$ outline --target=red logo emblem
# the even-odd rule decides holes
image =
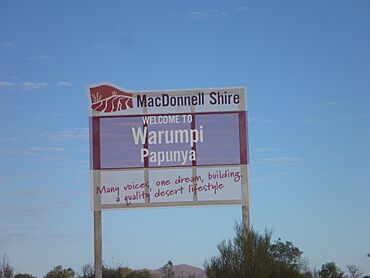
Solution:
[[[94,110],[100,112],[114,112],[128,109],[133,107],[133,102],[131,93],[124,92],[118,89],[108,85],[101,85],[96,87],[90,88],[91,102],[92,102],[91,107]]]

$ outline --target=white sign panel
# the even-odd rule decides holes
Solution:
[[[103,84],[89,88],[90,104],[90,133],[92,181],[92,192],[95,210],[114,208],[232,204],[246,204],[248,190],[248,174],[246,97],[244,88],[228,88],[133,92],[120,89],[115,86]]]

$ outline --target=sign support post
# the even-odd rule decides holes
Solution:
[[[242,205],[242,216],[243,224],[244,228],[248,231],[250,227],[249,218],[249,206],[247,205]]]
[[[97,210],[99,211],[94,211],[94,256],[95,278],[102,278],[102,214],[101,210]]]

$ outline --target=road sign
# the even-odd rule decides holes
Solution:
[[[147,207],[206,205],[227,204],[246,204],[248,199],[248,173],[246,96],[244,88],[225,88],[134,92],[121,89],[116,86],[102,84],[90,88],[90,133],[93,207],[96,212],[103,209]]]

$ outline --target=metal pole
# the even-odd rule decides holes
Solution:
[[[248,231],[250,227],[249,210],[249,206],[247,205],[242,205],[242,216],[243,224],[246,230]]]
[[[95,278],[102,278],[102,215],[101,210],[97,210],[99,211],[94,211],[94,258],[95,274]]]
[[[245,185],[244,185],[242,211],[242,219],[244,227],[247,230],[245,231],[249,231],[250,227],[250,223],[249,204],[249,189],[248,178],[249,180],[248,173],[248,166],[246,166],[243,175],[245,175]]]
[[[242,198],[243,196],[242,211],[242,217],[243,225],[247,232],[250,228],[250,224],[249,205],[249,196],[248,171],[248,167],[247,165],[241,168],[243,169],[242,173],[244,177],[243,193]]]

